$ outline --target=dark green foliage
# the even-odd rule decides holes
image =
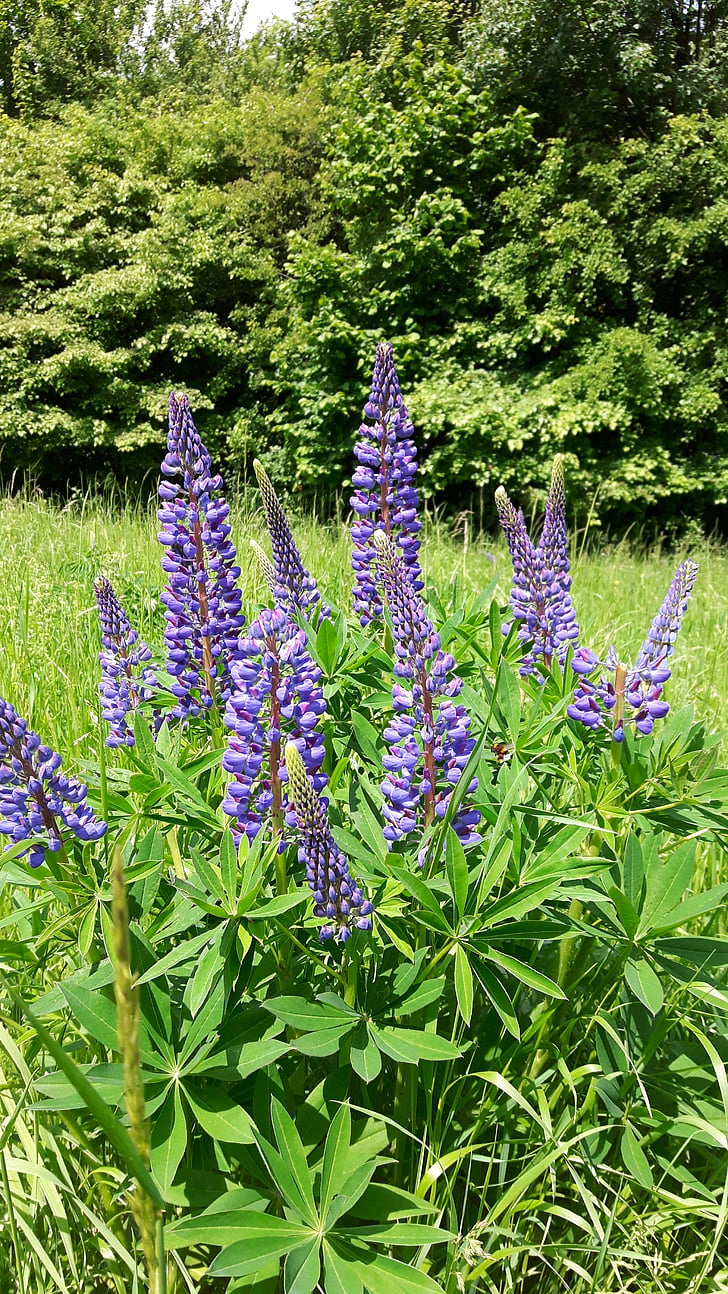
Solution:
[[[285,246],[283,231],[303,222],[309,209],[311,174],[316,164],[316,95],[308,92],[292,99],[257,91],[238,109],[221,102],[157,114],[113,104],[93,113],[79,107],[66,109],[60,122],[2,122],[4,171],[1,182],[0,323],[0,437],[4,443],[3,470],[37,467],[53,480],[110,463],[118,473],[139,472],[157,461],[168,389],[184,381],[208,390],[202,405],[212,406],[233,441],[239,424],[237,410],[248,389],[243,344],[253,313],[274,285]]]
[[[638,522],[676,529],[688,514],[710,527],[726,521],[725,415],[728,139],[725,125],[728,0],[637,0],[627,7],[608,0],[417,0],[306,0],[296,19],[242,45],[238,12],[225,0],[79,5],[9,1],[0,8],[0,76],[6,109],[22,120],[0,119],[0,469],[5,480],[28,469],[55,486],[99,470],[140,479],[155,461],[168,388],[184,383],[211,414],[207,431],[237,471],[264,450],[278,478],[312,498],[346,490],[349,442],[366,392],[374,342],[392,340],[422,441],[424,493],[490,521],[484,490],[516,482],[528,507],[542,500],[546,464],[556,449],[567,456],[577,514],[620,528]]]

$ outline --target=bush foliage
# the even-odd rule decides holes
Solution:
[[[165,390],[191,371],[214,416],[214,441],[244,475],[254,454],[265,449],[288,484],[307,495],[337,490],[347,481],[347,447],[373,342],[384,335],[394,342],[426,448],[424,487],[434,497],[479,508],[484,487],[517,479],[527,506],[543,496],[543,464],[556,449],[567,455],[577,510],[613,524],[692,515],[711,524],[726,517],[725,425],[727,152],[724,5],[640,0],[630,16],[609,0],[584,5],[401,0],[384,16],[366,0],[301,4],[296,25],[273,28],[245,44],[227,6],[178,3],[142,17],[132,4],[112,18],[109,6],[77,9],[86,36],[61,28],[62,5],[24,7],[20,0],[0,42],[0,69],[8,116],[1,119],[0,206],[0,435],[3,476],[29,469],[54,484],[83,469],[139,477],[151,466]],[[59,49],[51,69],[44,52],[51,31]]]

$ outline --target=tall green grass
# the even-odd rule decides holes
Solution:
[[[111,578],[134,623],[155,651],[161,650],[163,623],[158,594],[163,584],[154,508],[89,497],[59,507],[42,498],[5,498],[0,500],[0,541],[4,558],[4,577],[0,583],[0,692],[50,741],[62,750],[68,762],[90,755],[98,746],[97,680],[98,627],[92,579],[101,572]],[[611,641],[623,659],[633,658],[662,599],[678,561],[689,555],[700,563],[700,575],[681,634],[667,695],[674,705],[689,700],[711,729],[728,727],[728,553],[714,544],[702,541],[675,555],[657,551],[645,554],[625,542],[575,554],[573,593],[584,641],[600,652]],[[423,533],[423,566],[446,606],[467,605],[496,579],[495,596],[507,602],[511,566],[503,542],[453,533],[443,522],[430,518]],[[346,607],[350,596],[349,535],[346,523],[325,524],[300,517],[295,527],[304,559],[332,602]],[[232,522],[242,570],[241,580],[246,608],[264,599],[265,590],[247,541],[261,538],[265,526],[252,501],[242,496],[233,507]]]

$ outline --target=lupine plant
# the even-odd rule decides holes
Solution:
[[[352,565],[355,575],[353,607],[363,626],[382,615],[382,588],[376,572],[377,551],[374,541],[375,534],[381,532],[399,547],[414,590],[422,589],[419,556],[421,524],[417,514],[418,496],[414,482],[417,466],[414,430],[402,394],[395,367],[392,344],[380,343],[377,347],[371,390],[363,415],[374,423],[362,423],[354,450],[357,463],[352,480],[354,492],[350,502],[355,517],[352,526]]]
[[[99,687],[103,718],[111,727],[105,744],[113,748],[121,745],[134,746],[134,733],[127,720],[144,700],[148,700],[156,689],[156,678],[148,663],[153,653],[131,625],[108,578],[101,576],[95,580],[94,588],[99,614],[101,634],[101,650],[100,654],[101,676]]]
[[[213,473],[210,458],[191,417],[187,396],[170,395],[168,449],[161,468],[163,479],[158,490],[162,501],[158,514],[162,527],[158,537],[164,548],[162,567],[168,582],[162,597],[166,619],[165,642],[168,672],[172,677],[170,689],[177,701],[171,713],[174,718],[186,718],[214,705],[217,697],[226,700],[230,683],[230,661],[244,617],[241,612],[241,594],[236,582],[241,570],[236,564],[236,551],[230,537],[229,509],[222,492],[222,477]]]
[[[517,640],[528,645],[528,650],[519,663],[522,675],[549,669],[554,659],[563,665],[568,647],[577,643],[579,632],[570,592],[571,584],[565,510],[565,495],[562,461],[558,456],[554,462],[540,544],[535,544],[529,536],[522,512],[514,507],[503,487],[499,487],[495,496],[499,520],[507,541],[513,565],[513,581],[510,604],[518,625]]]
[[[719,744],[682,702],[670,670],[698,568],[684,560],[632,668],[579,643],[570,577],[562,461],[556,461],[538,545],[503,490],[495,500],[514,565],[512,586],[465,594],[454,578],[447,594],[422,577],[429,551],[415,528],[412,435],[388,346],[378,350],[367,434],[360,433],[353,552],[358,584],[353,608],[327,612],[268,477],[257,468],[273,552],[243,601],[227,506],[184,395],[172,396],[161,510],[166,585],[149,647],[142,645],[105,577],[95,587],[101,621],[103,716],[95,732],[99,758],[77,783],[8,702],[0,702],[0,829],[4,834],[0,987],[7,998],[0,1029],[0,1182],[6,1218],[0,1228],[1,1289],[290,1294],[553,1294],[554,1289],[690,1294],[722,1288],[725,1239],[726,883],[720,870],[728,835],[728,772],[717,767]],[[346,588],[321,583],[332,609],[345,602]]]

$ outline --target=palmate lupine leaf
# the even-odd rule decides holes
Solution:
[[[362,1288],[379,1292],[388,1281],[390,1288],[424,1292],[439,1291],[441,1287],[423,1272],[376,1251],[371,1245],[418,1247],[452,1241],[456,1234],[428,1223],[399,1221],[403,1217],[433,1213],[433,1207],[402,1189],[369,1185],[381,1161],[374,1153],[362,1161],[352,1150],[350,1109],[344,1101],[327,1128],[320,1174],[315,1176],[298,1130],[283,1106],[274,1097],[271,1107],[271,1122],[275,1145],[256,1130],[256,1139],[275,1194],[284,1197],[287,1218],[259,1212],[261,1198],[244,1198],[234,1210],[219,1203],[200,1215],[174,1223],[166,1229],[166,1240],[171,1249],[199,1243],[223,1246],[210,1268],[210,1275],[243,1277],[258,1274],[286,1255],[284,1284],[287,1290],[313,1290],[320,1277],[322,1260],[327,1277],[332,1269],[348,1294],[360,1284]]]

